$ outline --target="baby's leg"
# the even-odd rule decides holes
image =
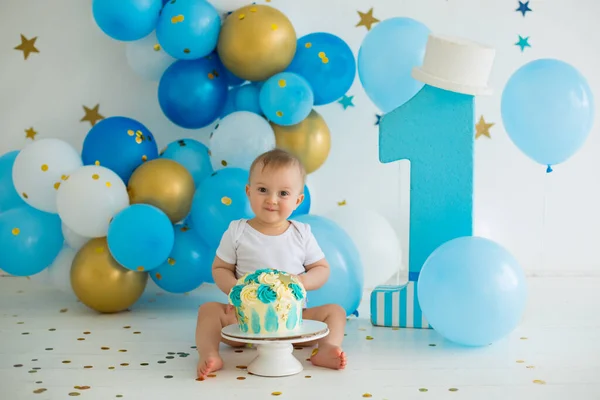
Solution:
[[[321,321],[328,325],[330,333],[326,336],[318,341],[318,348],[314,350],[310,361],[315,365],[335,369],[344,369],[346,365],[346,356],[341,347],[344,335],[346,320],[346,314],[343,308],[334,304],[330,304],[322,306],[306,309],[303,313],[303,319]]]
[[[197,369],[198,378],[204,378],[209,374],[222,368],[223,362],[219,354],[219,345],[222,340],[221,333],[221,329],[225,326],[236,323],[236,318],[233,310],[230,310],[227,305],[221,303],[212,302],[203,304],[199,307],[196,331],[196,345],[199,356],[199,361]],[[234,346],[243,346],[243,343],[226,341],[227,344]]]

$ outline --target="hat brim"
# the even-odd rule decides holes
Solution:
[[[412,71],[412,77],[417,80],[431,86],[450,91],[474,96],[483,95],[489,95],[493,94],[493,90],[489,87],[474,86],[448,81],[432,75],[424,71],[419,67],[415,67]]]

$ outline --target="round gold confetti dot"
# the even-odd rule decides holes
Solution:
[[[243,20],[245,18],[245,14],[241,13],[242,14],[239,14],[238,18],[240,19],[238,20]]]
[[[308,375],[304,377],[308,379],[312,378],[312,376]]]
[[[111,183],[109,182],[107,182],[105,183],[106,187],[110,188],[111,187]]]
[[[373,340],[373,337],[371,336],[366,336],[366,340]]]
[[[54,328],[50,328],[49,331],[56,331],[56,329]]]
[[[108,350],[111,348],[107,347],[101,347],[101,350]]]
[[[434,344],[429,344],[430,347],[435,347],[438,345]]]
[[[137,271],[144,271],[144,267],[142,266],[138,266],[137,269]]]
[[[221,163],[222,166],[226,167],[228,164],[226,160],[222,160]]]
[[[275,24],[271,24],[271,29],[273,30],[277,30],[278,28],[279,27]]]
[[[281,392],[278,391],[270,393],[273,395],[271,396],[279,396],[283,393]]]
[[[322,58],[326,57],[326,54],[325,53],[321,51],[321,52],[318,53],[318,57],[322,59]]]
[[[142,142],[142,138],[140,137],[136,137],[135,141],[137,144],[141,144]]]
[[[60,182],[56,182],[53,186],[55,190],[58,190],[61,184]]]
[[[24,192],[23,191],[22,196],[26,199],[28,199],[28,195]]]
[[[285,79],[280,79],[278,82],[279,87],[283,88],[286,87],[286,83]]]
[[[134,136],[135,134],[136,133],[132,130],[128,130],[127,133],[129,136]]]
[[[133,332],[133,334],[141,334],[141,332],[140,331],[137,331]]]
[[[225,196],[221,198],[221,203],[227,206],[229,206],[233,203],[232,202],[231,198]]]
[[[116,368],[113,366],[109,366],[108,368],[109,370],[113,370]]]
[[[150,364],[148,363],[142,363],[139,365],[143,366],[147,366]]]
[[[238,380],[244,380],[247,378],[242,376],[241,376],[236,378]]]
[[[520,340],[526,340],[529,338],[525,337],[520,337]]]
[[[96,160],[95,163],[96,166],[100,166],[100,161],[98,160]]]
[[[426,392],[429,390],[426,388],[419,388],[419,392]]]
[[[283,112],[279,110],[276,112],[276,114],[278,117],[282,117],[283,116]]]
[[[122,363],[119,365],[124,366],[129,366],[129,364],[127,363]]]
[[[311,42],[307,42],[305,45],[306,48],[310,48],[312,47],[312,43]]]
[[[117,397],[115,398],[121,398],[124,396],[119,394],[115,396]]]
[[[45,348],[46,351],[51,351],[54,349],[52,348]]]
[[[17,322],[17,324],[24,324],[24,322],[20,321],[22,322]]]
[[[213,80],[215,77],[213,73],[211,72],[209,73],[208,74],[208,78],[211,80]]]
[[[452,392],[456,392],[459,390],[456,388],[449,388],[448,390]]]
[[[129,329],[132,327],[128,325],[123,327],[125,329]]]
[[[23,365],[21,364],[15,364],[14,367],[19,368],[19,367],[23,367]]]
[[[329,61],[330,60],[326,57],[325,57],[323,58],[322,59],[322,63],[327,64]]]
[[[516,363],[523,363],[526,361],[522,360],[517,360]]]
[[[243,365],[237,365],[236,368],[239,369],[247,369],[247,366]]]
[[[12,230],[12,234],[15,236],[19,235],[20,231],[20,229],[18,228],[13,228]]]
[[[171,375],[167,375],[165,376],[164,377],[164,378],[169,379],[173,378],[173,376]]]
[[[127,352],[127,350],[125,349],[120,349],[119,352]]]
[[[545,384],[547,383],[543,380],[535,379],[537,380],[533,380],[533,383],[536,384]]]
[[[68,364],[72,362],[69,360],[63,360],[62,363],[64,364]]]
[[[532,365],[530,365],[526,366],[527,369],[531,369],[536,368]]]
[[[174,16],[171,18],[171,22],[174,23],[183,22],[184,20],[184,16],[180,14],[181,15]]]
[[[85,367],[84,365],[84,369],[91,369],[94,367],[90,365],[86,365]]]
[[[41,166],[41,170],[45,172],[48,171],[48,165],[44,164]]]
[[[372,396],[373,395],[369,393],[365,393],[361,396],[364,398],[371,398]]]
[[[176,261],[174,258],[169,257],[167,260],[168,264],[171,265],[175,265]]]
[[[161,47],[159,44],[155,44],[153,47],[154,50],[156,51],[160,51]]]
[[[79,338],[76,340],[80,341],[84,341],[86,339],[84,338]]]
[[[70,396],[74,397],[79,396],[80,396],[80,393],[78,392],[70,392],[69,395]]]
[[[45,388],[40,388],[33,391],[34,394],[39,394],[44,392],[48,390]]]
[[[97,180],[99,179],[99,175],[97,174],[93,174],[92,177],[92,179]]]
[[[162,275],[160,273],[156,273],[155,275],[156,279],[160,280],[161,278],[162,280]]]

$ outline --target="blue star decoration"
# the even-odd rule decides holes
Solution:
[[[525,37],[525,38],[520,35],[519,34],[519,39],[517,43],[515,43],[515,45],[520,47],[521,48],[521,52],[523,52],[526,47],[531,47],[531,46],[528,41],[529,39],[529,37]]]
[[[530,12],[534,11],[529,8],[529,1],[523,2],[519,1],[519,7],[514,11],[521,12],[524,18],[525,16],[528,11]]]
[[[344,108],[345,111],[350,106],[354,107],[354,105],[352,102],[354,96],[349,96],[345,95],[337,102],[340,103]]]
[[[382,115],[378,114],[376,114],[376,119],[375,126],[378,126],[379,125],[381,121]]]

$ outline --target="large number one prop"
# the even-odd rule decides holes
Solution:
[[[413,77],[425,83],[423,89],[409,101],[381,118],[379,133],[379,157],[381,162],[386,163],[408,159],[410,163],[409,282],[399,286],[377,286],[371,296],[371,320],[374,325],[398,327],[430,328],[419,307],[416,283],[421,269],[428,256],[443,243],[461,236],[471,236],[473,223],[473,194],[475,95],[489,93],[486,84],[494,57],[495,50],[468,41],[447,39],[431,35],[428,41],[423,67],[413,70]]]

